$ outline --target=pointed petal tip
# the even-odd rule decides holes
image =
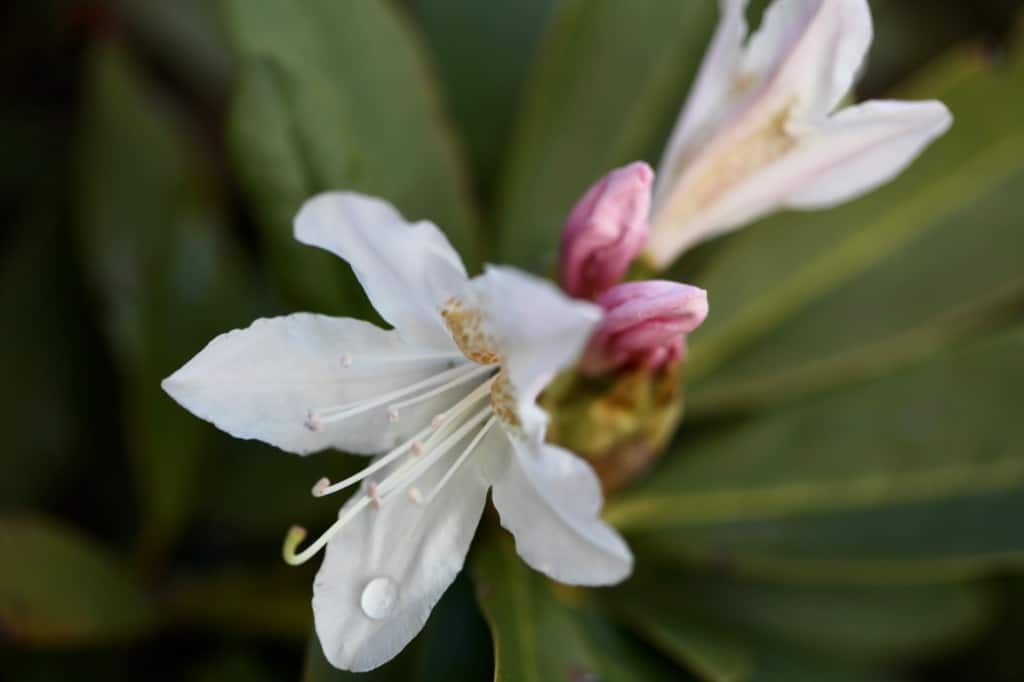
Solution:
[[[930,108],[936,124],[937,134],[942,134],[949,130],[955,121],[955,118],[951,110],[942,102],[938,100],[928,100],[921,103]]]
[[[318,225],[320,213],[331,205],[346,202],[352,193],[339,191],[331,191],[318,194],[308,198],[302,203],[293,220],[293,237],[301,243],[312,246],[320,246]]]
[[[345,217],[349,211],[364,209],[379,211],[389,219],[406,222],[394,205],[381,198],[352,191],[333,190],[320,193],[306,199],[300,207],[293,220],[293,230],[295,239],[304,244],[330,250],[329,244],[324,243],[325,228],[324,219],[336,220]]]
[[[163,379],[160,383],[160,387],[166,394],[177,402],[181,403],[181,393],[186,387],[187,383],[187,379],[183,374],[184,366]]]

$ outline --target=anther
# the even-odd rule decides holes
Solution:
[[[435,429],[442,425],[447,418],[447,414],[442,413],[433,417],[431,421],[431,426]]]
[[[325,495],[327,489],[330,485],[330,481],[327,477],[323,477],[314,484],[311,492],[314,497],[321,497]]]
[[[395,423],[399,421],[399,411],[393,407],[389,407],[387,411],[387,415],[389,423]]]
[[[305,539],[307,532],[305,527],[294,525],[289,528],[284,541],[282,549],[282,555],[285,562],[291,565],[298,565],[302,563],[299,558],[296,552],[297,547]]]
[[[379,510],[381,507],[381,500],[378,491],[378,485],[376,481],[369,481],[367,487],[367,493],[372,502],[371,503],[374,508]]]
[[[414,456],[420,456],[424,454],[425,450],[424,446],[421,442],[417,441],[411,445],[411,451]]]
[[[298,547],[305,539],[307,534],[306,529],[300,526],[292,526],[286,535],[282,549],[282,554],[285,562],[291,565],[301,565],[313,557],[321,550],[352,520],[373,501],[368,497],[360,497],[351,504],[343,507],[338,518],[324,533],[301,552],[297,551]]]
[[[314,432],[320,432],[324,429],[320,419],[314,410],[308,410],[304,424],[307,429]]]
[[[407,493],[409,500],[418,505],[423,504],[423,497],[421,491],[416,487],[414,486],[409,488]]]
[[[340,359],[340,363],[343,368],[348,368],[352,366],[353,360],[352,355],[346,352],[342,355]]]

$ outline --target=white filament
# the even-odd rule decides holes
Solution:
[[[493,425],[497,422],[493,414],[448,470],[427,496],[424,504],[429,505],[437,496],[446,483],[450,480],[459,469]]]
[[[380,406],[389,404],[393,401],[425,388],[432,388],[438,384],[444,384],[435,394],[454,386],[480,373],[480,366],[475,364],[465,364],[441,372],[421,381],[374,398],[362,401],[357,401],[332,407],[310,410],[308,422],[315,429],[320,428],[324,424],[342,420]]]
[[[403,443],[379,458],[358,472],[341,481],[333,484],[323,485],[321,480],[314,489],[316,496],[323,496],[343,490],[361,481],[399,458],[407,451],[412,450],[413,454],[417,456],[423,454],[427,445],[419,440],[435,430],[434,425],[429,425]],[[489,391],[492,380],[483,384],[453,406],[449,413],[456,416],[464,412],[474,403],[482,398]]]

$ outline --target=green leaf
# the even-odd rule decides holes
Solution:
[[[529,68],[555,4],[555,0],[522,0],[512,3],[483,3],[476,0],[408,0],[408,4],[437,60],[440,77],[444,83],[454,118],[463,132],[476,172],[477,181],[489,191],[507,149],[519,102]]]
[[[751,646],[728,631],[713,627],[694,619],[684,612],[671,612],[661,609],[642,613],[632,605],[618,606],[619,615],[641,636],[653,645],[677,660],[680,665],[689,670],[698,678],[710,682],[745,682],[752,679],[756,668],[762,668],[763,664]]]
[[[688,678],[605,620],[599,612],[579,602],[586,600],[586,592],[558,587],[530,568],[515,553],[510,541],[495,537],[491,542],[478,548],[472,563],[478,601],[491,630],[495,654],[495,682],[543,682],[562,679],[575,680],[599,679],[603,682],[615,682],[621,680],[679,680]]]
[[[693,335],[688,371],[693,382],[688,396],[692,414],[751,407],[889,370],[959,337],[999,323],[1024,297],[1024,276],[1019,263],[1020,224],[1024,221],[1024,138],[1018,125],[1024,114],[1024,49],[1013,63],[996,69],[985,66],[974,53],[955,53],[900,95],[909,99],[939,98],[951,108],[956,118],[953,128],[897,180],[862,199],[830,211],[779,215],[748,229],[723,244],[708,270],[696,279],[711,293],[712,313],[705,325]]]
[[[567,212],[587,187],[615,167],[639,158],[654,159],[682,104],[687,86],[697,69],[716,20],[716,3],[643,0],[626,3],[615,0],[568,0],[560,4],[531,75],[502,182],[498,210],[500,261],[540,271],[554,264],[555,250]]]
[[[162,594],[164,617],[173,624],[220,634],[228,633],[269,637],[302,641],[309,629],[312,617],[309,600],[313,571],[295,569],[280,562],[270,570],[251,566],[219,566],[215,573],[202,575],[178,574]]]
[[[738,636],[733,632],[716,631],[694,626],[678,615],[663,610],[634,620],[635,627],[657,647],[686,667],[690,668],[705,682],[895,682],[899,679],[893,674],[858,663],[787,647],[771,640]]]
[[[608,518],[630,533],[639,548],[667,553],[691,561],[712,561],[741,571],[785,576],[790,579],[877,582],[913,579],[947,579],[1024,563],[1024,538],[1016,521],[1024,510],[1024,424],[1018,417],[1019,391],[1024,378],[1024,327],[944,353],[890,375],[780,408],[681,444],[648,480],[609,505]]]
[[[0,565],[0,625],[6,635],[20,641],[48,644],[81,644],[133,636],[145,631],[153,624],[151,605],[143,591],[103,548],[76,533],[45,519],[7,516],[0,519],[0,553],[4,558]]]
[[[362,680],[366,682],[432,682],[436,680],[490,680],[493,668],[486,628],[474,603],[470,582],[464,575],[460,575],[435,607],[423,631],[395,659],[372,671],[364,673],[354,673],[336,670],[325,658],[315,633],[310,637],[307,647],[303,682],[337,682]]]
[[[1020,652],[1021,635],[1024,631],[1024,578],[1017,576],[995,581],[1000,619],[998,627],[993,629],[984,640],[968,652],[943,667],[948,679],[953,680],[982,679],[986,682],[1016,682],[1024,678],[1024,659]]]
[[[228,134],[236,171],[254,209],[267,257],[279,288],[297,305],[322,313],[363,317],[368,310],[368,304],[353,274],[333,255],[297,242],[293,237],[292,220],[302,203],[311,196],[327,188],[347,186],[350,182],[348,166],[354,163],[346,138],[352,135],[351,127],[331,88],[307,86],[267,59],[250,59],[243,63],[232,105]],[[333,159],[333,166],[314,166],[317,159]],[[302,116],[315,118],[312,122],[305,121]]]
[[[200,88],[203,95],[220,100],[229,81],[233,65],[216,5],[208,0],[178,0],[173,4],[155,0],[113,0],[113,4],[121,11],[131,28],[137,32],[157,54],[167,67],[179,73]]]
[[[254,3],[243,0],[225,0],[228,26],[241,59],[263,58],[274,65],[276,72],[246,76],[232,115],[234,158],[250,195],[264,216],[264,231],[277,230],[291,237],[291,218],[300,200],[325,189],[350,189],[380,196],[392,201],[409,219],[428,219],[440,225],[471,267],[477,263],[475,237],[476,216],[466,194],[468,182],[457,155],[455,139],[442,120],[436,85],[416,35],[388,2],[349,0],[276,0]],[[286,166],[281,169],[260,167],[274,158]],[[284,237],[267,241],[273,249]]]
[[[100,304],[104,326],[121,373],[128,442],[138,478],[145,552],[157,551],[171,541],[189,519],[199,474],[214,431],[171,401],[160,389],[160,382],[218,333],[250,322],[257,297],[247,284],[242,263],[226,238],[214,196],[203,183],[193,145],[152,92],[125,53],[113,45],[103,45],[91,55],[86,79],[79,175],[80,218],[78,239],[83,266]]]
[[[979,634],[991,621],[993,603],[987,591],[961,584],[885,587],[794,585],[745,580],[733,577],[680,571],[678,565],[649,562],[638,567],[638,574],[623,586],[607,593],[606,598],[640,628],[648,618],[658,623],[671,623],[681,643],[688,642],[696,671],[701,666],[717,672],[711,677],[734,678],[753,668],[751,652],[722,639],[728,633],[737,638],[769,639],[794,650],[803,650],[821,657],[872,663],[905,663],[948,652]]]
[[[17,461],[17,466],[9,466],[0,480],[0,498],[5,509],[27,506],[64,476],[77,442],[87,427],[80,396],[89,384],[91,366],[81,366],[79,352],[90,348],[87,335],[80,332],[84,323],[76,280],[70,271],[71,257],[56,216],[43,215],[26,221],[10,236],[11,242],[0,263],[0,317],[17,322],[17,333],[4,334],[0,340],[0,367],[10,386],[18,388],[0,393],[0,410],[5,416],[5,447]]]

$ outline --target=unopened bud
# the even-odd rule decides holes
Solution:
[[[580,366],[585,373],[593,376],[628,366],[653,371],[684,358],[686,337],[704,321],[708,313],[708,300],[705,290],[693,286],[660,280],[621,283],[602,294],[597,301],[605,313],[601,324],[589,343]]]
[[[561,281],[566,292],[577,298],[592,300],[620,281],[634,258],[643,247],[647,238],[652,185],[654,173],[646,163],[635,162],[611,172],[591,187],[575,206],[568,216],[562,238],[560,260]]]

